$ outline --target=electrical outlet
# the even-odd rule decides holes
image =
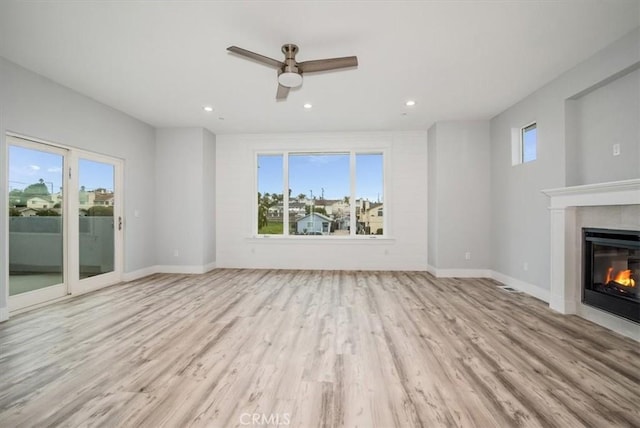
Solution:
[[[614,143],[612,149],[613,147],[613,156],[619,156],[621,152],[620,145],[620,143]]]
[[[471,252],[466,252],[465,255],[465,260],[471,260]]]
[[[528,271],[528,262],[524,262],[523,265],[523,269],[524,271]]]
[[[173,253],[174,257],[179,257],[179,250],[175,249]]]

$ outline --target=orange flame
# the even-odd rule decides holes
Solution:
[[[629,269],[618,272],[614,277],[613,274],[613,267],[609,267],[607,271],[606,277],[605,284],[612,282],[612,281],[624,286],[629,287],[635,287],[636,285],[635,281],[632,277],[631,279],[632,271]]]

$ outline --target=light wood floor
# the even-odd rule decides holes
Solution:
[[[160,274],[19,315],[0,325],[0,427],[41,426],[231,427],[235,426],[356,427],[580,427],[640,426],[640,356],[638,344],[577,317],[554,314],[544,303],[524,295],[501,291],[492,280],[436,279],[425,273],[247,270],[217,270],[205,275]]]

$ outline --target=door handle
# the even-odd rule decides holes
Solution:
[[[122,218],[120,215],[118,218],[118,230],[122,230],[123,222]]]

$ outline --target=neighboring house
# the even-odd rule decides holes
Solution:
[[[58,192],[51,195],[51,199],[52,203],[55,207],[56,204],[62,204],[63,200],[63,196],[62,192]]]
[[[37,212],[35,209],[29,208],[22,208],[18,209],[20,216],[25,217],[29,217],[34,216],[38,213]]]
[[[94,206],[95,194],[93,191],[86,191],[84,187],[85,186],[82,186],[80,191],[79,192],[79,208],[81,209],[85,209],[85,210],[93,206]]]
[[[350,203],[343,200],[332,201],[331,205],[328,205],[326,209],[328,214],[335,216],[337,218],[343,217],[349,215],[350,211]]]
[[[52,201],[46,198],[37,196],[36,197],[32,197],[27,200],[27,208],[38,209],[44,209],[50,208],[54,207]]]
[[[368,234],[378,234],[378,231],[382,232],[384,225],[384,218],[383,203],[367,203],[367,208],[360,210],[358,217],[358,232]]]
[[[317,213],[313,213],[300,218],[296,223],[296,228],[297,234],[303,235],[306,234],[319,234],[328,235],[331,230],[332,219],[322,214]]]
[[[101,191],[96,190],[94,198],[94,205],[99,206],[113,206],[114,204],[114,195],[112,192],[108,192],[101,189],[100,188]]]
[[[278,203],[278,204],[268,208],[267,213],[268,219],[273,220],[278,220],[282,221],[284,211],[284,207],[282,203]],[[298,217],[305,215],[305,204],[300,202],[294,201],[290,201],[288,208],[289,214]]]
[[[318,199],[314,201],[310,201],[312,205],[316,208],[320,208],[324,209],[328,216],[329,215],[334,215],[336,214],[334,208],[335,205],[340,203],[344,203],[344,201],[340,200],[339,200]]]
[[[306,211],[305,212],[306,203],[297,201],[290,200],[289,203],[289,213],[292,214],[301,215],[299,214],[304,215]]]

